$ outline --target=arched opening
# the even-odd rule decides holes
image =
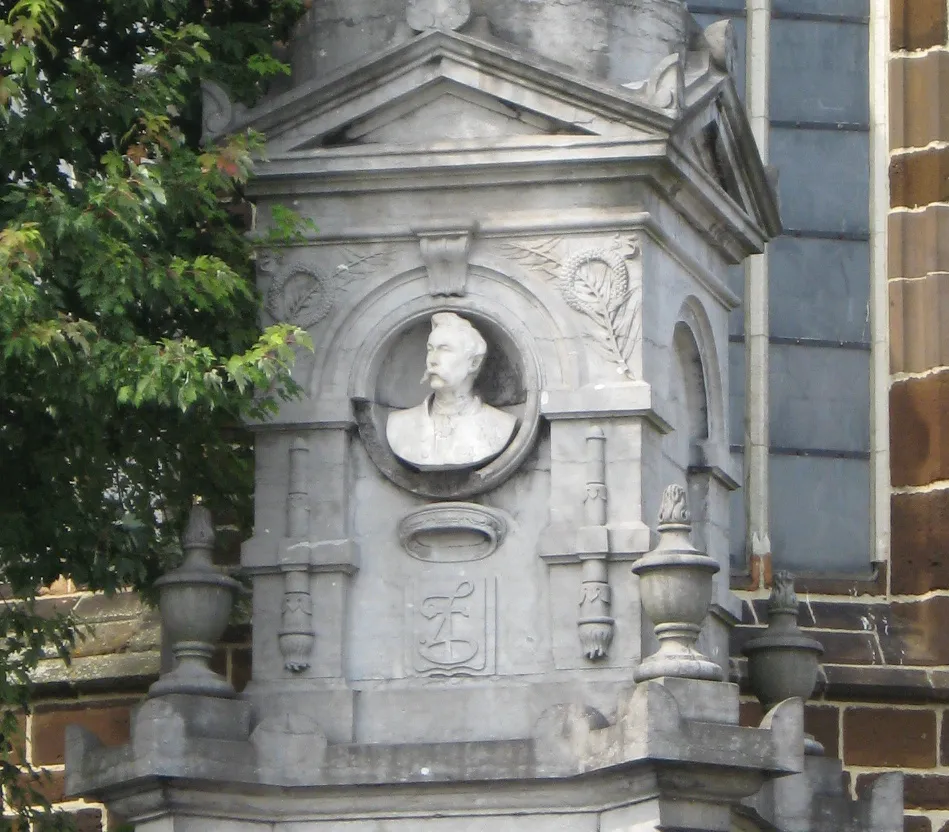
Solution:
[[[698,345],[694,336],[688,325],[680,321],[675,327],[673,341],[679,375],[684,419],[682,423],[690,442],[709,438],[708,400],[705,381],[705,374]]]

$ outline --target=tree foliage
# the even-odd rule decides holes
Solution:
[[[243,218],[250,209],[241,196],[259,138],[242,134],[214,147],[200,146],[200,80],[219,80],[239,99],[253,100],[269,77],[287,70],[272,54],[273,44],[285,40],[305,0],[0,0],[0,475],[0,580],[26,601],[0,608],[7,639],[0,643],[0,706],[25,703],[29,671],[46,649],[68,647],[73,634],[69,621],[36,621],[28,601],[37,588],[63,575],[94,590],[149,585],[175,550],[184,511],[194,495],[201,495],[213,510],[241,522],[247,519],[251,484],[249,447],[240,427],[243,417],[264,415],[279,397],[296,393],[287,369],[306,335],[286,325],[259,332],[251,255]]]

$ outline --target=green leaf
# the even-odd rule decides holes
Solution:
[[[29,600],[37,589],[65,575],[84,588],[112,591],[129,584],[145,592],[179,553],[180,520],[195,494],[250,535],[253,449],[242,427],[244,417],[272,414],[282,398],[300,392],[291,375],[294,356],[309,343],[305,334],[287,326],[261,332],[252,250],[238,215],[260,136],[240,134],[214,147],[200,147],[200,81],[206,77],[228,85],[235,99],[249,104],[262,91],[262,79],[286,71],[269,53],[269,44],[286,39],[303,3],[292,0],[263,4],[186,3],[179,0],[19,0],[7,4],[0,22],[0,397],[5,405],[0,427],[0,514],[0,580],[28,600],[0,605],[0,665],[0,782],[6,811],[28,817],[37,798],[11,760],[4,715],[29,703],[29,675],[44,658],[68,654],[78,635],[69,620],[42,618]],[[287,239],[312,231],[312,223],[284,214],[277,223]]]

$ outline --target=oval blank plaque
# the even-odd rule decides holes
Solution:
[[[459,562],[479,560],[492,554],[503,541],[508,529],[508,525],[504,515],[497,510],[466,502],[445,502],[427,506],[408,515],[400,521],[398,531],[401,545],[414,558],[428,562]]]

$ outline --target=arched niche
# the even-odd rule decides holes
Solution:
[[[673,328],[671,343],[675,431],[670,438],[673,443],[675,461],[683,470],[689,494],[693,523],[693,540],[696,546],[710,553],[727,552],[727,541],[719,530],[727,528],[727,503],[722,496],[735,485],[727,473],[729,459],[724,417],[724,388],[712,329],[698,299],[690,298],[682,305]]]
[[[673,335],[674,354],[676,358],[678,386],[677,396],[681,411],[681,424],[676,427],[687,434],[689,442],[701,441],[709,438],[708,399],[702,357],[692,330],[686,323],[679,321],[675,327]]]
[[[687,430],[691,442],[709,443],[713,445],[724,445],[727,441],[724,411],[724,390],[719,359],[712,327],[700,301],[691,295],[681,306],[672,332],[672,346],[683,395]]]
[[[417,271],[397,276],[362,299],[336,326],[338,335],[321,370],[322,385],[334,385],[346,371],[348,390],[360,437],[371,459],[386,478],[418,496],[445,500],[464,499],[495,488],[516,471],[534,446],[540,428],[540,394],[548,386],[559,388],[575,386],[579,375],[575,355],[567,345],[574,334],[562,332],[544,305],[521,284],[485,269],[472,269],[464,297],[430,296],[424,272]],[[484,402],[513,414],[518,420],[514,436],[501,454],[478,469],[455,471],[419,471],[395,457],[385,438],[386,417],[394,410],[418,405],[430,391],[419,382],[425,367],[425,348],[433,313],[451,310],[472,322],[488,343],[488,353],[475,387]]]

